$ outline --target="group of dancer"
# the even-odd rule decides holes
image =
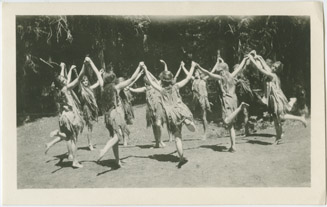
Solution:
[[[101,87],[101,100],[99,104],[104,117],[104,121],[110,137],[103,149],[100,150],[98,161],[102,159],[108,150],[112,147],[117,167],[122,167],[119,157],[119,141],[122,140],[126,146],[130,132],[127,125],[133,124],[134,115],[130,93],[146,93],[146,115],[147,127],[152,127],[156,148],[166,147],[161,137],[163,125],[166,125],[171,142],[174,138],[179,159],[178,168],[188,161],[183,153],[182,134],[182,126],[185,125],[188,130],[192,132],[196,131],[192,112],[182,100],[179,90],[192,80],[193,101],[192,102],[193,110],[199,108],[201,112],[201,118],[203,126],[203,139],[207,139],[207,113],[211,111],[211,104],[208,99],[207,84],[208,79],[217,80],[221,92],[219,96],[222,108],[223,121],[230,134],[230,144],[229,152],[236,152],[234,126],[236,118],[241,111],[246,112],[250,103],[240,102],[237,97],[236,88],[238,81],[244,70],[251,70],[256,69],[266,77],[265,90],[265,95],[259,98],[261,103],[267,106],[269,112],[273,118],[276,130],[276,144],[282,144],[282,120],[289,119],[300,121],[306,126],[306,121],[304,116],[291,115],[291,105],[280,88],[280,80],[276,73],[283,65],[278,61],[269,66],[261,56],[257,55],[255,51],[252,51],[243,58],[240,64],[234,65],[234,71],[230,73],[229,67],[219,55],[216,63],[210,72],[192,60],[189,71],[185,67],[183,60],[175,76],[169,71],[166,62],[160,60],[166,68],[159,74],[159,80],[150,72],[144,62],[140,62],[134,73],[129,79],[117,78],[113,71],[107,72],[98,69],[89,57],[85,58],[81,71],[77,75],[76,66],[72,65],[67,75],[65,63],[61,63],[61,72],[56,78],[56,84],[59,88],[58,93],[60,110],[59,115],[59,128],[49,134],[54,139],[46,145],[46,152],[55,144],[63,140],[67,141],[68,159],[72,160],[72,167],[77,168],[83,167],[77,158],[76,153],[77,149],[76,144],[78,135],[82,133],[85,124],[87,128],[87,134],[89,149],[93,150],[92,134],[93,124],[97,121],[99,109],[94,93],[94,88]],[[91,67],[97,78],[97,82],[91,86],[88,78],[85,74],[85,67]],[[143,75],[144,86],[139,88],[130,87]],[[177,82],[178,76],[182,70],[187,76],[182,80]],[[79,85],[79,98],[72,89]],[[73,71],[76,75],[77,79],[71,80]]]

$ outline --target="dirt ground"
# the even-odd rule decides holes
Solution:
[[[310,120],[306,129],[299,123],[288,121],[284,124],[285,136],[285,143],[277,146],[273,144],[275,131],[271,126],[249,137],[237,136],[237,153],[226,152],[229,145],[229,137],[221,135],[224,130],[211,123],[209,127],[209,137],[206,141],[201,140],[202,126],[197,122],[198,131],[194,133],[189,132],[185,127],[183,131],[183,143],[185,151],[185,155],[190,161],[178,170],[177,166],[178,160],[174,142],[169,143],[166,129],[163,130],[163,138],[166,142],[166,148],[158,149],[150,148],[153,144],[153,136],[151,128],[145,128],[145,105],[135,106],[136,119],[134,125],[130,126],[131,134],[128,147],[120,146],[120,156],[125,163],[123,168],[115,169],[113,163],[113,154],[111,149],[99,164],[95,162],[101,149],[108,139],[108,133],[104,125],[102,116],[94,129],[94,141],[96,149],[90,152],[87,147],[86,133],[79,136],[78,145],[78,157],[84,167],[80,169],[73,169],[69,160],[58,161],[65,156],[67,149],[65,142],[59,143],[50,150],[46,156],[44,153],[45,143],[51,140],[48,133],[58,127],[58,117],[43,118],[31,123],[26,124],[18,128],[18,188],[89,188],[138,187],[293,187],[298,186],[303,187],[310,186]]]

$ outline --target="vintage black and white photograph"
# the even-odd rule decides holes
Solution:
[[[125,188],[248,187],[311,187],[311,115],[310,16],[288,16],[186,15],[103,15],[99,16],[79,15],[17,15],[15,28],[16,40],[17,160],[17,189],[72,188]]]

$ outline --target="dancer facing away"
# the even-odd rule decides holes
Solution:
[[[192,104],[194,113],[197,109],[200,109],[201,117],[202,122],[204,131],[203,138],[201,139],[206,140],[207,136],[207,111],[211,112],[210,102],[209,102],[208,98],[207,85],[207,81],[209,77],[209,76],[205,75],[199,70],[195,70],[194,75],[192,78],[193,81],[192,86],[193,95]],[[188,71],[186,69],[184,64],[182,64],[182,69],[187,75]]]
[[[247,58],[244,58],[238,68],[231,74],[228,70],[228,65],[224,62],[220,64],[218,68],[216,68],[216,72],[219,74],[215,74],[206,70],[199,66],[198,67],[200,70],[211,78],[219,80],[222,84],[223,89],[222,102],[223,122],[228,128],[230,134],[231,146],[229,149],[229,152],[236,152],[235,143],[235,138],[234,121],[237,116],[244,108],[250,106],[243,102],[237,108],[237,97],[235,91],[235,78],[240,71],[241,71],[245,64]]]
[[[102,78],[100,80],[100,84],[102,91],[102,103],[101,105],[104,116],[105,123],[110,135],[111,139],[108,140],[104,148],[100,152],[99,156],[98,161],[100,161],[108,150],[112,147],[116,162],[117,166],[120,167],[122,166],[119,158],[119,139],[123,137],[125,132],[127,132],[126,124],[124,116],[124,112],[121,101],[119,95],[120,91],[131,84],[141,71],[141,66],[140,63],[133,75],[128,79],[120,83],[116,84],[116,76],[114,72],[104,73]]]
[[[147,77],[145,75],[144,78],[144,82],[145,86],[143,87],[138,88],[134,89],[133,88],[129,88],[129,90],[135,93],[146,93],[146,101],[147,105],[146,110],[146,117],[147,127],[153,126],[152,127],[155,140],[155,148],[161,148],[165,147],[165,145],[161,139],[161,129],[163,125],[165,122],[165,112],[163,107],[161,94],[155,89],[152,87]]]
[[[276,139],[275,144],[282,144],[282,125],[281,120],[293,120],[302,122],[306,128],[307,123],[304,116],[296,116],[290,114],[291,108],[286,97],[281,89],[280,84],[280,80],[276,73],[284,67],[280,61],[273,63],[271,68],[268,66],[262,57],[255,54],[256,53],[252,53],[248,55],[248,56],[251,61],[260,72],[269,78],[267,91],[268,103],[268,109],[269,113],[273,116],[274,123],[276,131]]]
[[[124,117],[127,125],[132,125],[135,117],[134,112],[131,101],[132,97],[129,90],[128,91],[128,87],[125,87],[123,91],[122,89],[119,93],[119,96],[121,101],[124,113]],[[128,133],[124,133],[123,140],[123,145],[126,146],[128,145],[128,141],[130,132],[127,126],[127,129]],[[118,79],[117,84],[121,83],[122,82],[126,80],[122,77],[121,77],[119,78]]]
[[[86,75],[83,75],[79,85],[79,92],[80,94],[83,113],[83,117],[87,127],[87,135],[89,150],[92,151],[94,150],[94,147],[92,143],[92,136],[93,126],[94,122],[97,122],[99,109],[96,101],[94,93],[94,89],[98,87],[100,84],[99,85],[99,80],[95,83],[92,85],[90,85],[90,81]],[[85,58],[87,64],[88,63],[96,74],[100,74],[97,68],[91,59],[87,57],[86,60]],[[77,73],[75,68],[74,72],[75,71]]]
[[[174,79],[173,74],[169,71],[163,71],[160,77],[162,86],[158,85],[157,83],[152,80],[151,75],[144,64],[141,65],[144,69],[148,80],[152,87],[157,90],[161,93],[163,106],[165,110],[168,130],[172,132],[175,137],[176,148],[180,158],[179,164],[177,166],[179,168],[187,162],[187,160],[184,156],[183,152],[182,139],[182,127],[184,123],[190,131],[195,132],[195,126],[193,122],[193,116],[191,112],[188,108],[182,101],[181,97],[178,91],[178,89],[186,85],[191,78],[193,73],[196,66],[196,62],[192,62],[192,65],[190,71],[185,79],[177,83],[173,83]]]
[[[83,130],[84,124],[79,107],[80,107],[80,103],[76,95],[73,90],[77,85],[81,79],[84,72],[85,64],[85,60],[81,71],[79,75],[74,81],[70,82],[72,70],[73,70],[75,66],[72,66],[68,74],[68,80],[64,77],[66,64],[62,63],[60,64],[61,68],[61,73],[56,78],[55,84],[56,83],[60,89],[59,98],[59,107],[60,105],[59,114],[59,129],[52,132],[50,136],[55,138],[50,142],[46,144],[46,152],[55,144],[63,140],[67,141],[67,145],[69,153],[69,157],[68,158],[73,160],[72,167],[77,168],[83,167],[78,161],[76,156],[77,148],[76,144],[78,136]]]

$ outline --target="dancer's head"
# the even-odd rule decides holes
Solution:
[[[274,73],[278,74],[282,72],[283,68],[283,66],[282,62],[278,61],[276,61],[276,62],[272,64],[271,68],[273,73]]]
[[[164,71],[160,73],[159,77],[164,88],[166,86],[172,85],[174,81],[173,78],[174,80],[173,74],[169,71]]]
[[[64,76],[60,75],[56,76],[56,77],[54,82],[57,87],[61,89],[65,86],[67,85],[67,80]]]
[[[114,72],[110,71],[111,72],[105,72],[103,73],[103,77],[104,85],[108,84],[115,83],[116,79],[116,76]]]
[[[223,62],[224,63],[219,63],[218,68],[217,67],[216,71],[218,74],[226,72],[229,72],[229,67],[227,63]]]
[[[87,76],[85,74],[82,78],[82,81],[81,81],[84,86],[87,87],[88,87],[90,83],[89,84],[89,80]]]

